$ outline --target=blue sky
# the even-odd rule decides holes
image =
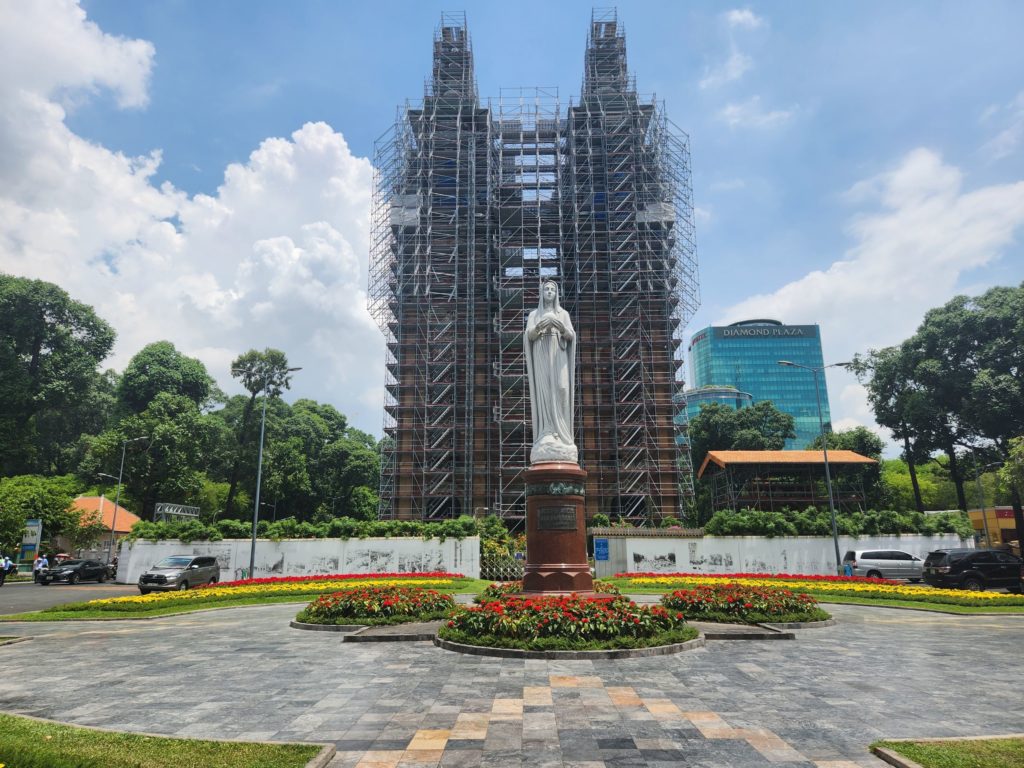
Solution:
[[[223,386],[232,389],[226,365],[249,346],[279,346],[305,371],[295,378],[294,394],[332,402],[362,428],[380,433],[381,340],[360,307],[365,286],[370,169],[374,141],[393,121],[398,104],[419,97],[430,66],[431,36],[442,12],[464,9],[432,2],[160,2],[0,0],[0,97],[8,106],[0,134],[0,270],[56,281],[80,299],[94,304],[120,331],[113,367],[121,368],[143,344],[164,337],[204,360]],[[707,324],[756,316],[822,324],[826,362],[899,341],[914,330],[924,311],[953,295],[1024,280],[1024,254],[1018,241],[1024,218],[1024,4],[1009,2],[876,2],[796,3],[624,2],[617,6],[638,88],[663,100],[673,121],[690,136],[703,304],[686,335]],[[564,105],[579,92],[590,4],[528,1],[515,4],[478,2],[465,7],[475,52],[479,94],[496,97],[502,87],[558,87]],[[841,371],[829,377],[832,412],[838,425],[872,424],[859,386]]]

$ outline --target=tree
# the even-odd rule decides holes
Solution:
[[[116,428],[91,439],[88,452],[79,471],[85,477],[93,476],[103,467],[116,467],[121,459],[123,441],[143,437],[147,439],[130,445],[125,455],[124,490],[140,507],[140,517],[153,515],[156,502],[191,503],[201,499],[206,478],[202,470],[211,432],[211,418],[200,413],[198,406],[189,397],[160,392],[142,413],[124,418]]]
[[[105,537],[109,536],[109,530],[103,523],[98,512],[85,513],[79,512],[74,516],[78,519],[64,530],[63,535],[72,550],[92,548]]]
[[[128,364],[119,382],[118,396],[129,413],[141,413],[159,393],[185,396],[199,406],[203,406],[209,398],[213,381],[202,362],[182,354],[168,341],[159,341],[148,345],[138,352]]]
[[[1010,439],[1024,433],[1024,284],[1014,287],[995,287],[978,297],[957,296],[941,307],[931,310],[910,342],[919,359],[913,376],[928,387],[935,401],[946,415],[947,429],[938,445],[950,458],[950,470],[958,487],[961,508],[967,508],[963,489],[963,475],[956,452],[956,447],[989,450],[1005,463],[1010,457]],[[1024,530],[1024,508],[1020,490],[1013,486],[1011,494],[1015,520],[1019,530]]]
[[[920,387],[913,382],[910,356],[900,347],[890,347],[878,351],[872,350],[866,356],[856,355],[850,367],[861,381],[867,379],[868,400],[874,412],[877,424],[889,428],[894,438],[902,442],[904,450],[902,456],[907,465],[916,510],[923,512],[925,507],[916,467],[927,460],[926,441],[922,439],[928,432],[927,425],[936,422],[935,415]]]
[[[747,408],[736,410],[720,403],[709,403],[702,406],[699,414],[689,422],[689,436],[692,462],[695,469],[700,469],[709,450],[782,450],[786,440],[795,437],[793,417],[780,411],[769,401],[762,401]]]
[[[267,397],[279,397],[284,389],[290,388],[291,378],[286,354],[276,349],[267,348],[262,352],[252,349],[236,358],[232,364],[232,375],[239,380],[250,395],[245,405],[237,435],[237,450],[231,469],[229,480],[229,489],[226,501],[226,508],[231,509],[239,481],[239,472],[244,452],[250,436],[249,432],[257,396],[262,392]]]
[[[48,539],[64,534],[77,525],[78,516],[71,508],[72,502],[82,488],[79,482],[73,475],[46,478],[38,475],[22,475],[0,479],[0,519],[4,520],[2,536],[13,536],[13,528],[21,528],[16,542],[8,541],[8,546],[21,542],[26,519],[41,519],[43,528],[43,536]]]
[[[35,418],[40,412],[57,410],[74,403],[87,391],[100,363],[110,353],[115,337],[114,330],[88,306],[71,299],[65,291],[50,283],[0,274],[0,383],[0,473],[9,475],[35,465]]]

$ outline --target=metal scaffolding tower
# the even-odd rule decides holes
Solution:
[[[537,304],[540,281],[551,278],[560,284],[563,304],[573,318],[579,341],[576,426],[581,465],[588,471],[587,510],[638,521],[677,514],[692,493],[692,467],[678,437],[685,424],[674,424],[673,394],[682,389],[682,329],[699,304],[687,137],[666,118],[662,103],[640,97],[627,70],[624,34],[613,11],[592,14],[581,96],[564,114],[555,89],[504,89],[484,107],[477,96],[471,46],[464,17],[443,16],[434,38],[433,73],[421,103],[401,106],[394,127],[377,142],[369,305],[387,340],[385,427],[380,514],[384,518],[425,519],[489,512],[516,519],[526,514],[521,472],[528,464],[530,436],[522,336],[527,312]]]

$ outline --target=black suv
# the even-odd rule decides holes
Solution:
[[[925,560],[923,575],[925,582],[932,586],[979,590],[1003,586],[1012,592],[1020,592],[1024,566],[1021,559],[1004,551],[985,549],[947,549],[930,552]]]

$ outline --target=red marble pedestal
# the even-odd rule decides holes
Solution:
[[[586,554],[586,526],[584,502],[584,485],[587,473],[574,463],[551,462],[534,464],[524,474],[527,499],[527,549],[522,591],[527,594],[546,594],[593,593],[593,582]]]

